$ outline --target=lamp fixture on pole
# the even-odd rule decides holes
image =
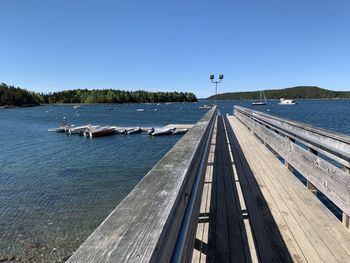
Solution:
[[[219,80],[217,81],[214,80],[215,78],[214,74],[211,74],[210,77],[211,82],[214,83],[215,83],[215,95],[214,100],[216,105],[217,95],[217,84],[221,82],[223,80],[224,76],[223,74],[219,74]]]

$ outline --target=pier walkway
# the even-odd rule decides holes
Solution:
[[[241,122],[234,116],[218,117],[217,133],[213,140],[215,147],[214,162],[209,161],[205,184],[203,195],[192,262],[350,262],[350,233],[341,223],[321,202],[312,191],[308,190],[278,158]]]
[[[350,194],[350,136],[327,131],[304,124],[235,106],[235,116],[221,116],[213,107],[146,176],[140,183],[85,242],[69,260],[69,262],[335,262],[350,262],[350,234],[349,230]],[[320,196],[332,203],[342,215],[341,221],[319,200]]]

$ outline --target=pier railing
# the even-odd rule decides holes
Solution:
[[[216,113],[216,107],[212,107],[202,118],[150,171],[142,180],[78,249],[71,257],[68,262],[168,262],[179,262],[188,261],[192,256],[201,195],[204,181],[204,175]]]
[[[307,188],[316,194],[319,190],[343,212],[342,220],[345,226],[349,229],[350,201],[350,136],[343,134],[319,128],[299,122],[281,118],[268,114],[237,106],[234,106],[234,115],[242,122],[266,145],[283,158],[286,166],[292,171],[294,169],[304,176],[307,181]]]

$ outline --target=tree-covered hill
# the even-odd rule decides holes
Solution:
[[[193,93],[187,92],[149,92],[141,90],[135,91],[127,91],[108,89],[100,90],[96,90],[79,89],[75,90],[68,90],[60,92],[56,92],[43,95],[45,103],[140,103],[144,102],[148,103],[167,102],[191,102],[198,101],[196,97]]]
[[[110,89],[94,90],[80,89],[57,92],[45,94],[41,94],[28,91],[27,90],[1,83],[0,86],[0,106],[32,106],[39,105],[43,103],[47,104],[60,103],[73,103],[77,104],[84,103],[141,103],[174,102],[194,102],[198,100],[192,92],[149,92],[140,90],[136,91],[127,91]]]
[[[0,106],[33,106],[38,105],[43,102],[43,97],[38,94],[16,87],[9,85],[4,84],[6,83],[0,83]]]
[[[350,91],[333,91],[325,89],[320,88],[315,86],[297,86],[299,87],[294,87],[282,89],[274,90],[264,90],[265,95],[267,99],[278,99],[282,98],[295,99],[339,99],[350,98]],[[226,93],[218,94],[217,97],[218,100],[255,100],[259,99],[260,93],[259,91],[254,91],[250,92],[240,92]],[[207,99],[214,99],[216,95],[210,97]]]

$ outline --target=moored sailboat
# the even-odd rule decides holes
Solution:
[[[260,99],[257,101],[252,102],[252,105],[256,105],[257,106],[262,105],[266,105],[267,103],[266,97],[265,96],[264,91],[260,91]]]

